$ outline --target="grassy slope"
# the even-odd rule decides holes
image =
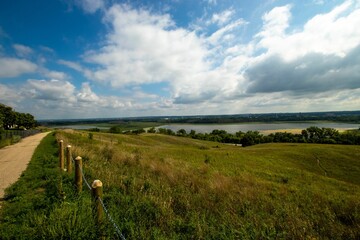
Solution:
[[[94,134],[94,140],[87,139],[87,134],[74,134],[64,133],[61,138],[73,145],[75,154],[83,156],[88,178],[100,178],[104,183],[105,200],[125,235],[130,239],[136,238],[175,239],[192,238],[197,239],[270,238],[289,238],[302,239],[307,238],[356,239],[360,237],[360,161],[360,146],[300,144],[266,144],[245,148],[163,135],[144,135],[138,136],[99,134]]]
[[[333,239],[359,239],[360,235],[360,161],[360,146],[293,144],[267,144],[244,148],[171,136],[146,134],[140,136],[116,135],[96,133],[93,140],[89,139],[87,133],[63,132],[57,136],[73,146],[74,155],[83,156],[84,171],[88,180],[101,179],[104,184],[104,201],[127,239],[269,239],[282,238],[303,239],[310,238]],[[84,185],[84,192],[78,196],[74,193],[72,182],[74,177],[60,174],[57,168],[57,146],[54,136],[50,135],[42,141],[22,178],[7,191],[7,200],[4,204],[0,218],[0,239],[96,239],[93,221],[91,215],[91,196]],[[114,237],[111,225],[107,222],[106,235],[110,238]]]

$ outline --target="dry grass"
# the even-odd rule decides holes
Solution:
[[[100,178],[104,183],[105,197],[117,220],[121,225],[128,239],[210,239],[273,239],[277,238],[310,239],[314,238],[353,239],[360,237],[360,190],[358,178],[360,174],[360,150],[359,146],[288,144],[268,144],[244,148],[177,137],[152,134],[135,135],[116,135],[96,133],[93,140],[89,139],[86,133],[78,133],[60,132],[57,136],[73,146],[74,155],[83,156],[85,172],[89,178]],[[327,169],[329,174],[325,177],[323,170],[317,166],[314,154],[321,159],[323,167]]]
[[[302,129],[278,129],[274,130],[264,130],[260,131],[261,134],[268,135],[273,133],[273,134],[277,132],[289,133],[294,134],[301,134]]]

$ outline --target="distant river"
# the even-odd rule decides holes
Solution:
[[[63,129],[68,129],[85,130],[95,128],[107,130],[109,129],[109,127],[105,127],[90,125],[79,125],[81,124],[77,125],[76,124],[74,125],[70,125],[56,126],[52,126],[52,128]]]
[[[160,126],[159,128],[163,128],[170,129],[175,132],[181,129],[185,129],[188,133],[192,130],[194,130],[198,133],[209,133],[215,129],[224,130],[230,133],[234,133],[240,131],[244,132],[251,131],[257,131],[264,132],[278,130],[305,129],[309,127],[314,126],[328,128],[333,128],[341,130],[350,129],[358,129],[360,126],[360,124],[341,123],[329,122],[283,122],[279,123],[249,123],[227,124],[173,124]]]

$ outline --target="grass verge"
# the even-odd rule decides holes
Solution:
[[[55,138],[53,134],[48,134],[41,142],[37,148],[27,168],[18,181],[6,190],[5,200],[0,211],[0,239],[85,239],[83,238],[91,239],[95,238],[94,225],[91,215],[91,205],[90,197],[77,196],[73,193],[72,182],[72,178],[59,171],[58,166],[58,146]],[[65,192],[69,193],[69,197],[65,196]]]

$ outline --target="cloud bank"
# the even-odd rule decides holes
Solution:
[[[179,26],[171,14],[154,11],[144,7],[134,7],[129,4],[112,4],[99,0],[75,0],[76,4],[87,13],[101,13],[102,22],[108,31],[98,46],[89,48],[76,60],[57,59],[56,63],[60,66],[73,70],[83,78],[82,82],[75,84],[77,79],[62,71],[48,69],[28,59],[35,51],[25,45],[17,44],[12,45],[17,57],[0,57],[0,78],[15,77],[29,73],[40,72],[43,78],[28,79],[21,96],[26,96],[44,107],[54,107],[58,101],[86,117],[105,116],[123,115],[200,114],[280,111],[310,111],[356,109],[360,106],[360,27],[360,5],[358,1],[346,1],[327,12],[315,15],[296,28],[292,25],[294,4],[277,6],[262,14],[261,25],[248,40],[241,37],[249,23],[247,19],[242,18],[233,7],[197,18],[189,27]],[[111,88],[112,94],[96,94],[96,88]],[[0,90],[12,92],[11,86],[0,85]],[[314,4],[323,5],[324,1],[315,1]],[[91,113],[84,111],[89,108],[94,109]],[[213,5],[217,5],[217,1],[210,1]],[[152,90],[144,90],[152,86]]]

